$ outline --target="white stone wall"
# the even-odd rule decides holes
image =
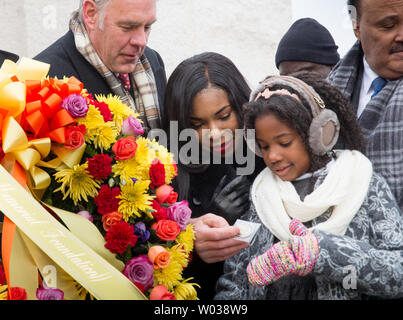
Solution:
[[[205,51],[215,51],[227,56],[237,65],[252,87],[268,74],[277,73],[274,63],[274,56],[277,45],[282,36],[289,27],[292,20],[291,0],[158,0],[157,22],[154,26],[150,38],[149,45],[160,53],[165,62],[168,77],[179,62],[195,54]],[[33,57],[66,32],[71,12],[77,8],[79,0],[0,0],[0,49],[11,51],[21,56]]]

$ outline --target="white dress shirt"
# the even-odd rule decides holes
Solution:
[[[372,83],[379,75],[374,72],[369,65],[366,60],[365,55],[363,58],[364,69],[362,82],[361,86],[360,93],[359,103],[357,111],[357,119],[359,119],[366,106],[371,99],[371,97],[374,92],[374,88],[372,87]]]

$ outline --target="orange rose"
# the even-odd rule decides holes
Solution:
[[[176,239],[180,232],[180,226],[176,222],[169,220],[159,220],[159,221],[155,223],[150,227],[156,231],[156,235],[162,240],[167,241],[172,240],[172,241]]]
[[[84,137],[86,130],[86,126],[82,124],[78,126],[68,127],[65,132],[66,141],[64,145],[65,148],[73,150],[79,148],[84,142]]]
[[[149,259],[153,264],[154,269],[161,269],[167,267],[169,263],[170,259],[170,254],[164,247],[156,245],[158,246],[153,246],[149,249],[148,253],[148,257]]]
[[[111,212],[102,216],[103,227],[105,231],[107,231],[114,225],[122,220],[122,214],[116,211],[112,212]]]
[[[137,144],[134,137],[130,136],[125,138],[120,139],[113,145],[112,150],[115,154],[115,159],[118,160],[125,160],[131,158],[135,155],[137,148]]]
[[[150,295],[150,300],[176,300],[176,298],[174,294],[168,291],[166,287],[163,285],[159,285],[155,287],[154,287],[151,292]]]
[[[157,200],[160,204],[165,203],[172,205],[173,204],[177,201],[178,195],[177,193],[173,191],[175,189],[171,186],[165,184],[157,188],[156,192],[156,196]]]

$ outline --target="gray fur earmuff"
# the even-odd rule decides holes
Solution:
[[[290,76],[272,76],[265,78],[251,94],[249,101],[255,101],[262,96],[268,99],[270,95],[264,93],[275,85],[282,85],[290,87],[297,92],[299,96],[305,99],[310,105],[313,118],[309,130],[309,144],[313,153],[317,155],[324,155],[332,150],[339,137],[340,125],[339,121],[335,112],[326,108],[323,101],[313,88],[301,80]],[[246,132],[243,133],[248,146],[257,155],[261,157],[262,155],[260,150],[255,141],[254,141],[246,136]]]

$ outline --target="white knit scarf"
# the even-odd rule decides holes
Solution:
[[[329,219],[312,227],[332,233],[341,235],[345,233],[349,224],[361,206],[366,197],[372,175],[372,164],[361,152],[344,150],[336,151],[337,159],[330,167],[327,175],[322,184],[302,201],[291,182],[281,180],[278,176],[274,174],[267,168],[258,175],[253,184],[251,192],[252,200],[261,221],[278,239],[287,241],[291,236],[289,229],[289,223],[293,217],[303,222],[308,222],[323,214],[327,209],[333,206],[333,211]]]

